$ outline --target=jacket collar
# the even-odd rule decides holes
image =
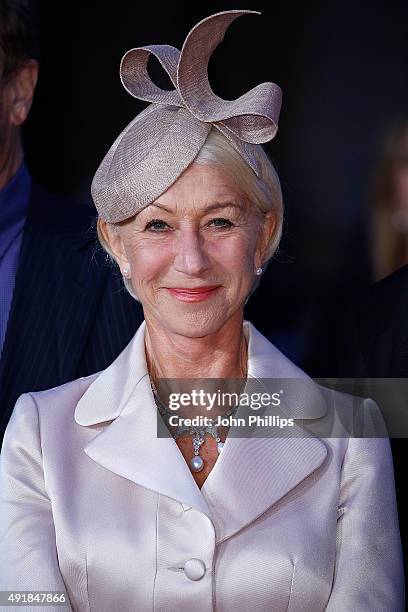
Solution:
[[[144,343],[146,321],[143,321],[133,338],[111,365],[101,372],[85,393],[77,405],[75,412],[75,419],[78,424],[88,426],[114,419],[119,416],[135,391],[142,379],[148,375]],[[313,399],[302,397],[302,402],[286,403],[284,409],[285,414],[294,418],[314,419],[323,417],[327,409],[324,399],[318,388],[307,375],[284,355],[248,321],[244,321],[244,332],[248,342],[248,379],[267,380],[275,379],[286,380],[297,380],[305,383],[303,389],[313,390]]]
[[[129,344],[111,365],[96,377],[78,403],[75,412],[75,421],[84,427],[113,421],[93,436],[83,449],[89,457],[107,469],[144,487],[179,501],[185,510],[194,507],[209,516],[215,525],[217,543],[228,538],[251,522],[322,465],[327,453],[327,447],[321,440],[306,433],[296,424],[286,433],[282,429],[275,438],[233,437],[231,428],[221,454],[201,490],[197,485],[174,439],[157,437],[157,411],[150,385],[144,349],[145,322],[143,322]],[[283,355],[246,320],[243,330],[248,340],[248,379],[281,378],[309,378]],[[298,403],[296,409],[303,418],[316,418],[324,414],[324,403],[317,392],[312,401]]]

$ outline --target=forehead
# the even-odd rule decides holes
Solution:
[[[203,165],[196,164],[192,164],[177,180],[171,187],[166,190],[160,197],[156,198],[155,203],[175,207],[173,206],[187,205],[204,206],[215,202],[222,201],[241,202],[243,194],[230,175],[219,167],[207,164]]]

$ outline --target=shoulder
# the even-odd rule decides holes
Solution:
[[[394,321],[394,316],[399,314],[402,310],[408,308],[408,264],[389,276],[372,285],[368,290],[358,296],[355,302],[357,311],[362,319],[368,315],[370,319],[383,326],[391,325]]]
[[[372,286],[370,290],[371,297],[375,299],[384,299],[392,297],[401,298],[405,298],[405,300],[408,304],[408,265],[405,265],[389,276],[379,281]]]
[[[43,391],[29,392],[20,395],[15,405],[9,422],[6,431],[5,438],[18,438],[27,428],[32,430],[32,432],[36,429],[39,435],[41,432],[43,423],[47,430],[52,429],[56,424],[64,422],[72,422],[75,409],[77,404],[90,385],[97,379],[101,371],[86,377],[82,377],[64,384]]]
[[[340,374],[349,376],[393,377],[406,376],[408,369],[408,266],[405,266],[388,277],[376,283],[369,288],[354,297],[344,317],[343,324],[344,338],[342,342],[339,363]]]
[[[319,384],[318,387],[328,409],[324,418],[311,424],[311,432],[322,440],[333,456],[341,474],[342,483],[345,487],[349,481],[359,477],[363,481],[376,478],[378,482],[383,479],[393,479],[393,465],[391,447],[386,426],[381,408],[372,398],[328,388]]]
[[[79,401],[79,400],[88,388],[100,375],[103,371],[99,371],[90,375],[82,377],[54,387],[41,391],[29,392],[23,395],[23,396],[27,395],[31,397],[33,402],[37,405],[39,409],[44,409],[46,406],[55,402]]]
[[[321,416],[313,421],[303,421],[302,426],[305,426],[306,430],[325,441],[331,446],[341,449],[346,449],[351,439],[362,438],[372,439],[379,438],[385,439],[388,435],[382,411],[374,399],[360,395],[364,389],[348,389],[343,380],[328,379],[310,383],[303,391],[303,395],[309,396],[314,405],[322,405]],[[315,386],[317,393],[311,393],[313,386]]]

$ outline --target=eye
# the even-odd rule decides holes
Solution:
[[[231,227],[234,225],[233,224],[230,220],[223,218],[216,218],[209,222],[209,225],[214,224],[215,227],[224,228]]]
[[[164,230],[168,227],[167,223],[162,220],[158,219],[154,219],[147,223],[145,230],[150,230],[154,232],[159,232]]]

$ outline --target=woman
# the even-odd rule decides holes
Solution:
[[[107,370],[44,392],[23,394],[17,403],[5,437],[2,461],[2,560],[1,589],[66,590],[73,610],[169,611],[326,610],[403,610],[402,569],[391,456],[387,439],[323,438],[305,433],[295,421],[318,422],[326,415],[326,403],[300,395],[283,410],[294,428],[270,437],[232,437],[233,428],[192,428],[164,439],[155,435],[159,408],[163,422],[170,418],[157,390],[160,380],[199,379],[238,380],[245,384],[270,379],[308,379],[247,321],[243,321],[243,307],[279,241],[282,219],[282,200],[278,178],[259,143],[274,137],[280,106],[280,89],[266,82],[234,102],[224,102],[211,93],[206,76],[207,61],[232,20],[248,11],[229,11],[206,18],[189,33],[181,53],[169,46],[133,49],[122,59],[121,78],[128,91],[152,102],[117,138],[94,177],[92,192],[99,213],[98,230],[100,240],[122,271],[126,286],[143,305],[145,320],[126,349]],[[155,53],[177,86],[173,92],[161,91],[149,79],[146,69],[149,53]],[[351,409],[345,396],[337,396],[344,413]]]

